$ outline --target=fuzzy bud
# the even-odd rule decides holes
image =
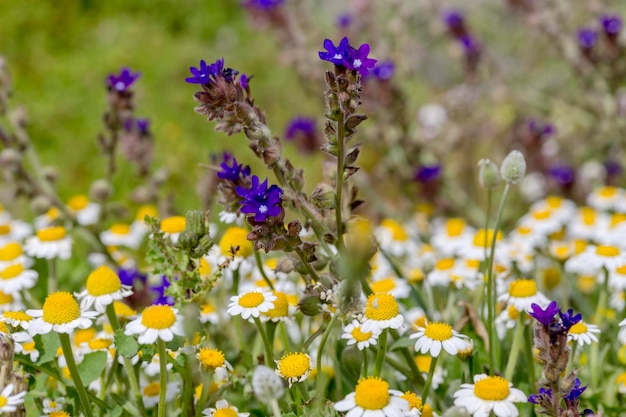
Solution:
[[[44,166],[42,169],[42,174],[44,178],[47,182],[51,184],[55,184],[57,182],[58,178],[58,171],[55,167],[49,166]]]
[[[252,387],[255,394],[260,401],[267,403],[276,400],[282,397],[285,391],[283,383],[280,377],[270,368],[263,365],[258,365],[254,371],[252,378]]]
[[[198,235],[202,235],[206,234],[205,213],[200,210],[191,210],[186,213],[186,229],[194,232],[198,234]]]
[[[331,185],[327,183],[323,182],[317,185],[312,193],[310,197],[311,200],[317,207],[325,209],[334,209],[336,205],[335,191]]]
[[[526,164],[524,156],[520,151],[512,150],[507,156],[502,163],[501,168],[501,173],[502,177],[507,183],[516,184],[521,181],[525,174],[526,168]]]
[[[18,166],[21,161],[22,157],[18,150],[8,148],[3,150],[0,154],[0,164],[5,168],[14,168]]]
[[[90,194],[92,199],[98,202],[102,202],[108,199],[112,195],[113,191],[111,184],[107,181],[103,179],[95,180],[91,185],[90,190]]]
[[[298,309],[305,315],[313,317],[321,313],[321,300],[319,296],[311,295],[305,297],[301,299],[298,305]]]
[[[2,367],[8,367],[8,371],[10,372],[12,368],[12,365],[14,353],[14,347],[12,339],[10,335],[5,333],[0,333],[0,362],[3,364]]]
[[[50,199],[42,195],[37,195],[32,199],[30,204],[32,212],[36,215],[41,215],[47,212],[51,208],[51,204]]]
[[[280,272],[288,274],[289,273],[293,271],[294,267],[293,262],[288,258],[282,258],[278,260],[276,267],[276,272]]]
[[[496,188],[499,184],[500,180],[500,176],[498,168],[495,163],[488,159],[481,159],[478,163],[479,169],[479,173],[478,178],[480,186],[485,189],[492,189]]]

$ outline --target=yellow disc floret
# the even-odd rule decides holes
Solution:
[[[7,244],[0,249],[0,261],[10,261],[15,259],[19,256],[23,254],[23,250],[21,245],[16,242],[12,242]]]
[[[355,404],[366,410],[382,410],[389,402],[390,396],[388,383],[378,377],[366,377],[359,380],[355,389]]]
[[[371,289],[373,293],[387,293],[393,290],[396,286],[394,278],[388,277],[383,279],[376,281],[370,284]]]
[[[4,292],[0,290],[0,305],[7,304],[9,304],[13,302],[13,296],[10,294],[4,293]]]
[[[237,417],[239,414],[231,407],[228,407],[220,409],[216,409],[214,413],[213,412],[213,417]]]
[[[569,332],[569,333],[574,334],[583,334],[587,332],[588,331],[588,327],[587,326],[584,322],[581,321],[577,323],[570,327]]]
[[[62,226],[54,226],[52,227],[44,228],[37,231],[37,236],[40,241],[45,242],[57,241],[61,240],[66,237],[66,229]]]
[[[4,224],[0,225],[0,235],[6,235],[10,233],[11,232],[11,228],[10,224]]]
[[[114,301],[113,305],[115,313],[118,317],[122,317],[127,318],[134,316],[137,314],[136,310],[132,309],[131,307],[124,303],[120,301]]]
[[[217,349],[205,348],[201,348],[197,355],[197,358],[204,369],[208,371],[212,371],[220,367],[224,366],[225,362],[225,357],[222,351]]]
[[[446,232],[449,237],[457,237],[461,235],[465,227],[465,221],[460,218],[451,218],[446,221]]]
[[[252,308],[257,307],[263,303],[265,299],[262,293],[256,292],[250,292],[243,295],[239,298],[239,305],[245,308]]]
[[[89,340],[88,345],[91,350],[104,350],[109,348],[112,344],[112,340],[103,338],[96,338],[96,339]]]
[[[121,281],[119,277],[112,269],[105,265],[102,265],[90,273],[87,279],[86,286],[87,292],[92,296],[100,296],[113,293],[121,289]]]
[[[143,309],[141,323],[146,327],[152,329],[162,329],[169,328],[176,322],[176,317],[172,308],[168,305],[153,305]]]
[[[402,398],[406,400],[409,404],[409,410],[415,408],[421,411],[423,407],[422,401],[421,397],[412,392],[408,391],[407,391],[399,398]]]
[[[165,233],[171,233],[171,234],[183,232],[186,227],[186,220],[184,216],[173,216],[162,219],[160,225],[161,230]]]
[[[31,316],[23,312],[17,311],[4,311],[3,314],[4,318],[12,320],[28,322],[28,321],[33,320]]]
[[[153,382],[146,385],[143,389],[143,394],[150,397],[158,396],[160,392],[160,383],[158,382]]]
[[[533,296],[537,294],[537,289],[536,282],[531,279],[518,279],[511,282],[509,286],[509,296],[517,298],[524,298]]]
[[[234,255],[242,257],[247,257],[253,254],[253,247],[251,242],[247,240],[248,231],[246,229],[239,227],[229,227],[226,231],[220,241],[219,245],[222,255],[229,257]]]
[[[358,342],[363,342],[369,340],[372,335],[372,332],[362,332],[360,327],[356,326],[351,332],[352,337]]]
[[[88,198],[84,195],[76,195],[71,198],[68,202],[68,207],[75,211],[78,211],[83,209],[87,206],[89,202]]]
[[[64,411],[55,411],[49,414],[48,413],[48,417],[71,417],[70,414]]]
[[[393,296],[389,294],[373,294],[368,297],[366,305],[365,314],[366,318],[379,321],[389,320],[395,317],[399,314],[399,307],[397,302]]]
[[[489,376],[476,382],[474,386],[474,394],[480,399],[488,401],[501,401],[506,399],[509,395],[510,391],[509,386],[509,382],[505,379],[499,376]]]
[[[429,355],[417,355],[414,359],[416,365],[418,369],[421,373],[427,373],[429,372],[432,361],[432,357]]]
[[[72,295],[68,292],[55,292],[46,297],[43,307],[43,320],[48,323],[53,324],[64,324],[72,322],[80,317],[80,309],[78,304]]]
[[[392,232],[392,236],[394,241],[405,241],[408,239],[408,235],[400,224],[394,220],[390,219],[385,219],[381,221],[381,226],[387,229]]]
[[[109,230],[110,230],[110,232],[116,235],[124,236],[129,234],[130,232],[130,225],[128,224],[120,223],[116,223],[111,226]]]
[[[449,270],[453,268],[455,263],[455,259],[451,258],[443,258],[445,259],[441,259],[436,262],[435,269],[438,270],[442,271]]]
[[[21,264],[17,263],[10,266],[0,272],[0,279],[5,280],[13,279],[14,278],[18,276],[23,272],[24,272],[24,268]]]
[[[614,246],[604,245],[600,245],[596,247],[596,254],[603,257],[615,257],[619,255],[620,253],[620,249]]]
[[[486,247],[490,246],[493,240],[494,236],[494,230],[492,229],[484,230],[486,229],[479,229],[475,234],[473,242],[473,245],[479,247]],[[502,234],[499,230],[496,236],[496,241],[502,240]]]
[[[308,354],[299,352],[295,352],[283,356],[277,363],[278,371],[281,376],[285,378],[290,378],[299,379],[308,373],[311,369],[311,360]]]
[[[273,291],[274,295],[277,297],[274,303],[274,307],[268,311],[263,314],[266,316],[272,318],[276,318],[287,317],[289,314],[289,305],[287,297],[285,293],[277,291]]]
[[[452,328],[449,324],[437,322],[432,323],[428,323],[425,332],[425,336],[433,340],[444,341],[450,339],[453,335]]]
[[[87,343],[91,340],[95,338],[96,332],[95,328],[90,328],[86,329],[77,329],[74,333],[73,341],[75,346],[80,347],[82,343]]]

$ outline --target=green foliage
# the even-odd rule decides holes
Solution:
[[[134,336],[124,335],[124,329],[118,329],[115,333],[115,338],[114,340],[117,353],[118,353],[124,357],[130,358],[136,355],[139,349],[139,346]]]
[[[78,366],[78,370],[82,381],[84,385],[87,385],[99,378],[105,368],[107,361],[107,352],[101,351],[93,352],[86,355],[83,360]]]

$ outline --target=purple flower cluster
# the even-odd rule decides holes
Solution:
[[[576,175],[576,170],[572,167],[568,165],[555,165],[547,169],[550,177],[556,181],[560,185],[566,187],[571,185],[574,183]]]
[[[389,61],[383,61],[378,63],[373,69],[371,73],[371,76],[377,79],[385,81],[391,79],[395,71],[395,65],[393,61],[387,60]]]
[[[135,131],[136,131],[141,135],[148,135],[150,123],[149,119],[139,118],[133,119],[135,118],[127,118],[124,123],[124,130],[129,133]]]
[[[125,67],[120,70],[119,75],[114,74],[110,74],[107,79],[107,84],[109,88],[118,92],[124,92],[128,90],[136,80],[140,77],[141,73],[140,72],[132,73],[130,69]]]
[[[221,77],[230,83],[239,72],[231,68],[224,68],[224,59],[222,58],[209,65],[203,60],[200,61],[200,65],[198,68],[190,67],[191,77],[184,78],[186,82],[192,84],[200,84],[207,85],[218,80]]]
[[[534,318],[546,328],[550,336],[551,340],[555,340],[558,335],[563,334],[567,334],[572,326],[581,321],[582,317],[581,313],[575,314],[574,313],[573,309],[568,309],[567,312],[562,312],[559,307],[556,301],[552,301],[544,310],[539,305],[535,304],[530,305],[532,310],[529,315]]]
[[[598,34],[594,29],[588,28],[583,28],[578,31],[577,40],[578,38],[578,43],[581,49],[586,50],[593,48],[596,43],[598,38]]]
[[[600,18],[600,22],[606,35],[609,36],[617,36],[622,28],[622,21],[620,17],[615,15],[605,15]]]
[[[169,279],[164,275],[161,278],[161,285],[151,286],[151,291],[156,293],[156,298],[152,302],[153,305],[168,305],[173,306],[175,303],[175,299],[171,296],[166,294],[166,289],[170,287],[171,283]]]
[[[270,10],[277,7],[281,6],[285,0],[249,0],[244,3],[245,8],[246,7],[262,10]]]
[[[250,166],[239,164],[234,156],[230,154],[225,152],[223,156],[223,161],[220,165],[221,169],[217,174],[219,178],[233,182],[237,182],[242,180],[250,176],[251,171]],[[232,162],[232,165],[229,165],[229,162]]]
[[[311,135],[315,135],[315,131],[316,127],[315,119],[302,116],[297,116],[290,120],[286,128],[285,133],[285,138],[288,140],[292,140],[296,138],[298,134]]]
[[[238,202],[242,205],[241,209],[241,213],[253,215],[254,222],[264,222],[269,217],[274,217],[280,214],[282,207],[282,198],[283,190],[276,185],[271,185],[268,189],[268,181],[267,177],[261,184],[257,176],[253,175],[251,179],[251,185],[250,189],[239,186],[235,189],[237,195],[243,199]]]
[[[349,45],[348,37],[344,37],[336,47],[330,39],[325,39],[323,45],[326,51],[320,51],[319,54],[320,59],[331,62],[337,66],[342,66],[350,70],[358,71],[361,76],[365,76],[369,73],[369,69],[374,68],[377,61],[368,57],[370,50],[370,45],[366,43],[361,45],[357,50]]]
[[[419,168],[418,169],[415,174],[415,179],[422,183],[428,183],[434,181],[440,177],[441,171],[441,164],[432,164],[430,165],[424,165]]]
[[[538,139],[544,139],[554,134],[556,130],[553,124],[547,122],[543,123],[534,119],[530,119],[527,123],[528,128],[531,134]]]

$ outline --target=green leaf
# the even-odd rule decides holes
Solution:
[[[114,341],[117,352],[121,355],[126,358],[130,358],[136,355],[139,349],[139,345],[133,336],[125,335],[123,329],[119,329],[115,332]]]
[[[407,337],[402,337],[394,342],[389,349],[391,351],[408,347],[413,346],[414,346],[415,342],[415,340],[414,339],[410,339]]]
[[[183,347],[185,342],[185,338],[183,337],[175,336],[172,341],[166,343],[166,347],[172,351],[176,351]]]
[[[40,357],[36,364],[40,365],[49,362],[55,359],[57,350],[60,346],[60,342],[58,336],[54,331],[40,336],[35,336],[36,346],[43,348],[44,354],[40,356]]]
[[[109,413],[108,412],[109,417],[117,417],[121,416],[123,412],[123,408],[119,405],[115,405],[117,406]]]
[[[155,345],[151,345],[144,344],[140,345],[140,351],[142,352],[141,359],[145,362],[150,362],[155,354],[156,354],[156,349]]]
[[[83,360],[78,366],[78,370],[83,384],[86,386],[98,378],[105,369],[107,361],[107,353],[103,351],[99,351],[97,352],[93,352],[86,355]]]

